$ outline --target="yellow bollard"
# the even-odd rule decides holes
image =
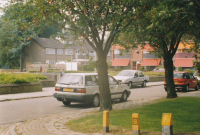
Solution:
[[[163,113],[162,118],[162,135],[173,135],[173,124],[172,113]]]
[[[133,135],[140,135],[140,123],[139,114],[137,113],[133,113],[132,116],[132,125]]]
[[[103,114],[103,132],[109,132],[109,111],[104,111]]]

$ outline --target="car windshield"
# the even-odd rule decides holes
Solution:
[[[79,75],[64,75],[64,77],[63,75],[57,83],[58,84],[75,85],[78,86],[82,86],[83,84],[83,76]]]
[[[133,72],[127,71],[122,71],[116,76],[133,76]]]
[[[183,73],[174,73],[174,78],[183,78]]]

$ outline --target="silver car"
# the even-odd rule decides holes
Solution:
[[[75,102],[86,103],[90,104],[95,107],[98,106],[99,106],[100,102],[99,93],[98,78],[98,74],[96,73],[70,73],[68,74],[64,74],[56,84],[55,87],[55,93],[53,94],[55,98],[59,101],[62,101],[64,105],[70,105],[71,102]],[[131,93],[129,87],[126,85],[121,84],[111,76],[109,74],[109,83],[110,87],[111,97],[112,100],[119,99],[123,102],[127,101],[127,99]]]
[[[146,83],[149,81],[149,77],[144,75],[145,74],[141,71],[137,70],[122,70],[118,75],[114,76],[113,77],[121,83],[127,84],[130,87],[128,88],[132,88],[132,86],[137,85],[143,85],[141,86],[146,87]]]

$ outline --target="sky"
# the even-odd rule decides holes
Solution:
[[[9,0],[0,0],[0,6],[1,8],[4,7],[5,4],[8,3]],[[3,13],[0,9],[0,15],[3,15]]]

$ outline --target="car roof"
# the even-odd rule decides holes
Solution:
[[[190,72],[182,71],[177,71],[175,72],[173,73],[188,73]]]
[[[139,70],[121,70],[123,71],[127,71],[138,72],[142,72]]]
[[[98,75],[98,73],[67,73],[63,75],[85,75],[83,76],[92,75]]]

